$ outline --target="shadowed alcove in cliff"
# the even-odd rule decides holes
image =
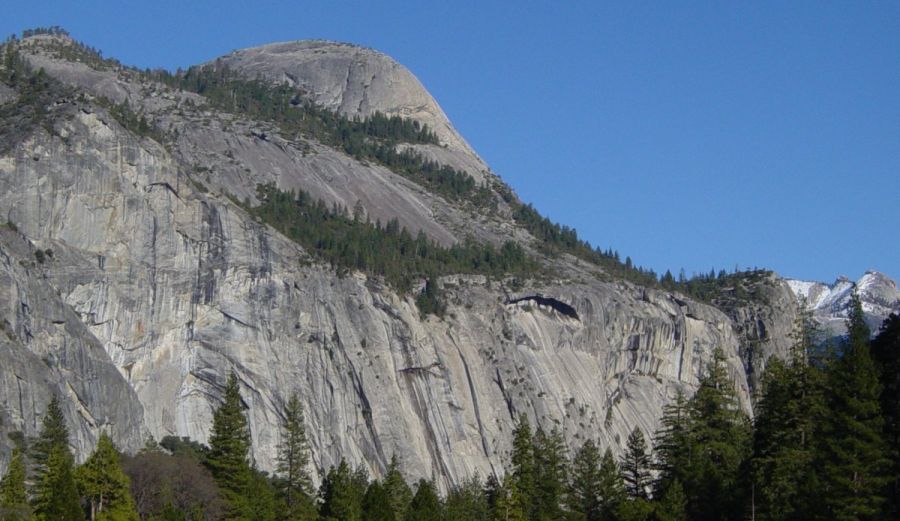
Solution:
[[[516,304],[524,301],[533,302],[540,306],[548,306],[561,314],[577,320],[580,320],[577,312],[574,307],[561,301],[551,297],[547,297],[540,294],[533,295],[529,295],[507,300],[507,304]]]

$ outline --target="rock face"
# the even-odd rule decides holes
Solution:
[[[715,348],[723,349],[744,409],[750,410],[750,388],[766,357],[781,350],[793,301],[778,278],[758,281],[759,292],[773,291],[768,305],[735,304],[722,310],[677,295],[616,281],[569,258],[554,259],[558,279],[501,281],[472,276],[445,276],[440,282],[449,298],[445,318],[421,317],[412,296],[403,296],[359,273],[342,276],[312,261],[300,247],[250,217],[225,194],[251,197],[257,183],[273,180],[286,187],[300,187],[329,200],[346,200],[358,181],[391,198],[391,206],[360,198],[370,216],[394,211],[438,239],[453,243],[462,229],[480,238],[531,240],[525,232],[501,216],[479,218],[383,168],[363,164],[315,142],[313,160],[292,143],[272,135],[262,139],[245,131],[266,126],[190,103],[191,96],[132,78],[123,70],[97,70],[44,53],[37,38],[23,45],[48,73],[91,95],[129,101],[179,136],[166,146],[127,131],[91,97],[59,99],[52,123],[38,126],[0,159],[0,207],[16,229],[0,233],[0,285],[4,329],[0,337],[0,417],[3,429],[34,435],[51,391],[69,397],[66,410],[80,456],[91,449],[99,431],[106,428],[124,449],[138,448],[146,434],[188,436],[205,443],[227,377],[232,370],[239,378],[252,433],[254,458],[262,469],[273,470],[283,405],[296,392],[304,404],[317,474],[344,457],[380,476],[391,456],[397,454],[410,478],[435,478],[444,488],[472,474],[501,472],[507,462],[513,419],[523,412],[544,429],[558,428],[573,447],[592,437],[619,452],[633,426],[652,434],[663,406],[680,390],[690,394]],[[435,118],[451,153],[465,154],[464,142],[453,143],[454,132],[427,93],[391,89],[412,75],[379,54],[357,47],[317,43],[281,44],[238,53],[227,58],[248,71],[288,70],[291,79],[340,109],[402,111],[405,106],[425,108],[403,115]],[[343,74],[371,82],[361,94],[329,87],[331,75]],[[35,250],[53,252],[41,263]]]
[[[766,362],[773,356],[782,358],[788,355],[793,342],[792,334],[796,325],[798,308],[795,296],[788,283],[774,274],[760,274],[742,280],[740,291],[736,287],[722,292],[713,304],[731,318],[739,343],[739,351],[747,376],[748,385],[752,391],[757,389],[766,367]],[[750,296],[741,298],[737,295]]]
[[[17,431],[33,434],[39,430],[44,412],[53,394],[59,395],[71,429],[71,442],[77,455],[84,458],[93,447],[100,432],[108,432],[126,451],[140,448],[147,433],[143,407],[131,386],[126,382],[102,345],[72,308],[63,301],[57,290],[47,279],[47,273],[58,264],[51,252],[37,251],[20,233],[4,228],[0,233],[0,401],[0,432],[6,442],[6,434]],[[2,457],[7,461],[10,448],[4,443]]]
[[[867,323],[873,334],[876,334],[884,320],[892,313],[900,313],[900,293],[895,282],[885,275],[873,270],[869,270],[855,282],[843,276],[830,285],[821,282],[794,280],[787,281],[797,298],[813,313],[813,317],[828,337],[845,335],[851,294],[854,288],[858,291]]]
[[[193,179],[217,193],[230,195],[239,200],[255,201],[257,185],[272,182],[284,190],[301,189],[331,205],[353,208],[359,203],[371,220],[385,222],[397,217],[400,225],[414,232],[422,230],[430,237],[448,246],[469,236],[497,243],[508,239],[527,240],[524,234],[507,226],[502,203],[500,215],[487,215],[459,208],[428,192],[420,186],[380,165],[361,162],[313,140],[286,140],[272,124],[243,118],[204,107],[202,97],[138,79],[132,71],[107,68],[98,70],[78,61],[59,59],[58,47],[73,44],[65,38],[41,35],[28,39],[21,45],[34,67],[43,68],[54,77],[96,96],[101,96],[115,103],[126,103],[143,112],[158,128],[177,136],[172,152],[179,164],[191,174]],[[407,70],[380,53],[348,45],[300,42],[287,48],[299,47],[292,53],[269,54],[268,46],[235,53],[220,61],[252,78],[290,63],[287,57],[309,54],[307,61],[331,56],[340,51],[356,59],[320,63],[317,70],[330,65],[336,75],[346,74],[350,65],[385,69],[377,76],[381,82],[391,70],[391,86],[403,85],[413,102],[408,106],[395,96],[385,102],[369,94],[373,109],[392,114],[406,114],[411,106],[425,106],[419,120],[436,129],[445,129],[438,135],[448,146],[412,145],[417,151],[440,162],[459,168],[480,179],[500,183],[454,131],[433,99]],[[335,51],[330,54],[319,53],[319,44]],[[253,60],[238,59],[243,53],[254,56]],[[314,84],[319,85],[323,73],[318,71]],[[274,62],[264,69],[264,56]],[[282,74],[272,72],[274,78],[281,82]]]
[[[427,152],[440,162],[469,171],[480,183],[487,167],[452,126],[441,108],[410,71],[389,57],[371,49],[344,43],[316,40],[278,43],[236,51],[215,62],[243,72],[250,78],[261,77],[303,88],[317,104],[351,117],[372,115],[375,111],[390,115],[398,115],[428,125],[451,153],[441,153],[441,147],[423,146],[416,148]]]

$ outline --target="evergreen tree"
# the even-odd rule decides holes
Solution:
[[[572,461],[567,497],[567,507],[573,521],[601,521],[601,503],[599,495],[601,487],[600,463],[601,457],[596,445],[592,440],[588,440],[580,447]]]
[[[58,395],[54,394],[51,399],[48,405],[42,420],[42,429],[38,437],[32,444],[32,450],[31,459],[36,465],[38,474],[40,475],[54,447],[68,447],[69,434],[65,419],[61,409]]]
[[[232,519],[250,519],[250,507],[247,493],[251,484],[252,474],[248,459],[250,444],[250,436],[236,375],[232,372],[229,377],[225,390],[223,404],[214,412],[212,429],[209,439],[209,450],[207,463],[221,491],[227,506],[227,518]]]
[[[883,437],[883,422],[879,401],[881,389],[875,365],[870,355],[869,334],[858,294],[854,291],[851,300],[848,322],[848,338],[842,354],[828,368],[828,414],[825,418],[821,440],[821,469],[825,489],[821,491],[830,516],[840,520],[875,519],[879,516],[884,488],[888,481],[886,473],[888,464]]]
[[[641,429],[635,426],[626,443],[626,451],[622,458],[621,469],[622,476],[628,495],[634,498],[648,499],[647,489],[650,484],[650,458],[647,450],[645,438]]]
[[[599,484],[598,492],[599,500],[599,512],[601,521],[612,521],[617,519],[617,513],[620,509],[621,504],[626,500],[626,494],[620,470],[609,446],[604,453],[600,463],[599,472]]]
[[[279,507],[276,500],[276,491],[268,479],[265,473],[261,472],[254,468],[251,468],[249,480],[244,497],[247,504],[247,511],[250,519],[254,521],[274,521],[276,520]],[[284,510],[283,506],[280,510]]]
[[[619,504],[615,512],[614,517],[615,521],[649,521],[654,513],[654,507],[648,500],[640,497],[629,498]]]
[[[35,484],[32,499],[32,507],[37,521],[74,521],[83,519],[73,471],[74,462],[68,443],[69,434],[58,397],[54,395],[49,403],[42,422],[42,429],[32,446],[32,458],[36,464]]]
[[[892,461],[891,469],[888,473],[890,478],[884,494],[887,499],[883,516],[888,519],[900,519],[900,314],[891,314],[884,322],[876,338],[871,343],[871,353],[879,372],[882,389],[880,402],[884,421],[885,444],[890,450],[888,455]]]
[[[321,504],[320,515],[323,521],[360,521],[362,512],[361,498],[357,494],[350,469],[345,460],[342,459],[338,467],[332,467],[320,486],[320,494]]]
[[[16,447],[13,451],[11,460],[7,472],[0,482],[0,507],[3,511],[7,512],[9,516],[16,515],[20,517],[27,517],[28,513],[28,505],[26,488],[25,484],[26,474],[26,470],[23,452],[20,448]]]
[[[441,502],[438,497],[432,482],[422,479],[418,483],[416,492],[411,502],[405,517],[405,521],[440,521],[442,514]]]
[[[654,508],[654,516],[657,521],[687,521],[686,507],[687,499],[683,488],[680,482],[676,479],[671,482],[664,495],[656,504]]]
[[[567,463],[564,444],[561,434],[555,429],[547,435],[542,429],[538,429],[534,438],[534,456],[536,473],[534,507],[534,518],[539,521],[549,521],[561,519],[562,515],[561,507],[565,488],[565,479]]]
[[[688,496],[688,513],[690,518],[699,521],[739,518],[741,514],[740,497],[738,486],[742,468],[750,454],[751,431],[749,422],[739,407],[732,383],[725,370],[723,351],[717,348],[697,391],[688,404],[690,417],[689,430],[688,466],[684,470],[683,483]]]
[[[512,449],[510,483],[508,487],[510,494],[514,491],[519,495],[518,499],[522,501],[523,508],[530,520],[532,515],[535,495],[535,481],[536,475],[534,449],[532,435],[527,416],[522,413],[517,422],[513,434],[513,445]]]
[[[522,493],[518,490],[514,479],[506,479],[496,491],[495,503],[492,514],[492,521],[528,521],[527,507]]]
[[[369,486],[369,474],[366,466],[362,463],[360,463],[353,472],[350,479],[351,491],[355,504],[359,507],[361,512],[363,498]]]
[[[367,521],[398,521],[390,503],[390,499],[385,488],[378,480],[374,480],[370,484],[363,498],[362,507],[362,517]]]
[[[761,393],[757,403],[751,466],[752,480],[750,498],[752,515],[759,519],[806,519],[812,516],[810,500],[815,491],[813,431],[823,416],[824,405],[819,370],[807,363],[807,354],[813,346],[809,316],[802,315],[795,327],[794,342],[790,358],[786,363],[774,357],[770,359],[762,379]]]
[[[56,445],[51,448],[44,465],[43,471],[37,477],[32,505],[36,521],[83,521],[84,517],[80,504],[80,500],[74,477],[72,456],[67,446]]]
[[[138,515],[130,491],[130,482],[121,467],[119,455],[111,439],[104,433],[100,437],[94,452],[75,472],[76,481],[80,494],[86,501],[90,521],[138,521]]]
[[[489,502],[485,491],[478,476],[472,476],[462,484],[450,490],[445,501],[444,514],[444,521],[489,521]]]
[[[311,519],[315,513],[312,501],[312,484],[307,468],[309,461],[309,448],[305,428],[303,406],[295,393],[289,400],[284,411],[285,417],[282,424],[282,441],[279,447],[277,472],[281,475],[277,482],[278,488],[286,507],[284,517],[289,520],[304,520]]]
[[[384,478],[384,487],[390,502],[391,508],[398,520],[400,520],[404,518],[413,496],[412,492],[399,468],[399,461],[395,455],[393,455]]]
[[[484,490],[484,494],[488,509],[488,518],[492,520],[497,517],[497,510],[502,496],[506,493],[501,483],[494,474],[490,474],[485,481]]]
[[[663,497],[665,492],[672,482],[683,479],[690,458],[689,419],[687,400],[679,390],[673,402],[664,406],[659,429],[656,434],[654,451],[656,455],[655,464],[658,475],[654,488],[654,497]]]

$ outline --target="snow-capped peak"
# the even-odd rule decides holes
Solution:
[[[833,284],[829,285],[821,282],[790,279],[786,280],[790,288],[799,300],[805,304],[819,323],[828,329],[837,331],[842,328],[847,317],[851,294],[855,287],[858,292],[866,319],[872,331],[876,332],[883,320],[892,313],[900,313],[900,293],[895,282],[884,274],[874,270],[869,270],[855,282],[844,276],[838,277]]]

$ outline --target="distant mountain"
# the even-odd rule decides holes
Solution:
[[[844,334],[851,293],[855,286],[858,290],[867,321],[873,333],[877,333],[883,321],[892,313],[900,313],[900,292],[895,281],[880,272],[869,270],[855,282],[842,275],[831,285],[820,282],[788,279],[788,284],[799,300],[805,299],[807,308],[812,311],[815,319],[821,326],[824,332],[831,336]]]

